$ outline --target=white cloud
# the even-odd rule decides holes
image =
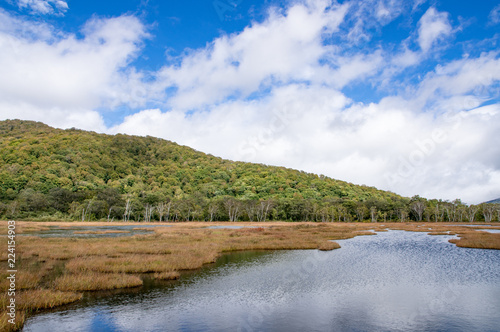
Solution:
[[[426,12],[421,18],[419,22],[418,41],[420,48],[425,52],[427,52],[435,42],[440,40],[452,33],[452,28],[449,22],[448,17],[448,13],[444,12],[438,12],[434,7],[430,7]]]
[[[500,23],[500,4],[499,4],[492,9],[489,15],[489,19],[488,23],[491,25],[495,25],[499,23]]]
[[[33,14],[50,14],[63,15],[68,9],[68,5],[66,1],[58,0],[17,0],[17,4],[19,8],[25,9],[29,9]]]
[[[140,82],[140,75],[129,69],[125,69],[140,47],[141,40],[147,36],[144,26],[136,17],[126,16],[109,19],[93,19],[87,23],[83,30],[84,38],[80,39],[73,35],[68,34],[62,35],[47,25],[31,24],[9,16],[5,12],[0,12],[0,49],[0,69],[2,73],[0,77],[0,115],[4,118],[19,114],[27,119],[42,120],[56,126],[64,126],[70,122],[74,125],[88,128],[87,121],[95,121],[85,118],[84,114],[95,116],[95,109],[109,103],[119,103],[121,99],[129,99],[130,82]]]
[[[466,110],[479,106],[475,103],[480,103],[485,101],[495,95],[493,90],[495,82],[500,81],[500,59],[498,58],[499,52],[482,53],[479,57],[474,59],[468,58],[453,61],[444,66],[437,66],[435,71],[428,73],[426,77],[422,81],[415,95],[417,97],[413,100],[418,101],[421,108],[430,103],[437,102],[436,106],[440,108],[435,111],[445,112],[448,110],[445,106],[448,100],[457,101],[456,97],[460,97],[467,96],[463,99],[464,105],[448,104],[453,109]]]
[[[316,4],[315,6],[298,5],[291,7],[284,16],[276,12],[271,12],[269,18],[262,23],[255,23],[238,34],[217,38],[209,47],[195,51],[184,58],[180,66],[172,66],[164,68],[161,73],[165,86],[174,86],[178,88],[178,93],[170,102],[173,107],[186,109],[199,107],[210,103],[223,101],[227,97],[235,94],[244,97],[264,86],[277,83],[285,83],[298,80],[309,80],[321,69],[317,61],[326,53],[321,38],[323,33],[333,33],[342,21],[347,9],[346,5],[329,9]]]

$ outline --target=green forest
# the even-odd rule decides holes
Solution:
[[[259,164],[229,161],[159,138],[122,135],[108,135],[74,129],[63,130],[53,128],[39,122],[15,120],[0,121],[0,218],[21,220],[130,221],[267,221],[271,220],[294,221],[357,221],[361,222],[394,221],[494,221],[500,219],[500,205],[494,203],[468,206],[459,201],[428,200],[417,196],[408,198],[367,186],[360,186],[323,176],[290,169]]]

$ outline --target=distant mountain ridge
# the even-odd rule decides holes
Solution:
[[[492,200],[484,203],[488,204],[500,204],[500,198],[499,198]]]

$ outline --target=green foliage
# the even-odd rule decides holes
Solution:
[[[249,220],[255,218],[260,202],[272,202],[272,206],[266,214],[267,218],[295,221],[306,220],[356,220],[356,209],[360,219],[367,217],[369,213],[359,213],[359,204],[363,204],[368,212],[374,206],[379,214],[386,213],[389,219],[397,219],[396,210],[404,205],[410,213],[410,200],[392,193],[287,168],[224,160],[172,142],[152,137],[142,137],[123,135],[107,135],[72,129],[67,130],[55,129],[38,122],[14,120],[0,121],[0,215],[4,218],[37,218],[43,215],[62,215],[66,218],[90,220],[105,219],[121,220],[126,215],[132,220],[159,219],[160,204],[170,203],[168,212],[162,212],[162,220],[227,220],[231,216],[224,206],[224,201],[230,196],[242,205],[238,207],[237,220]]]

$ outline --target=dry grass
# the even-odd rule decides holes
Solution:
[[[318,248],[319,250],[324,251],[328,251],[336,249],[338,249],[341,247],[337,242],[329,241],[321,244]]]
[[[470,231],[466,232],[460,233],[458,235],[461,239],[452,239],[448,241],[455,244],[459,247],[475,248],[484,249],[493,249],[500,250],[500,233],[491,233],[479,231]]]
[[[66,274],[58,278],[54,282],[54,288],[63,291],[89,291],[106,290],[141,286],[143,282],[140,277],[132,275],[118,274],[84,273],[86,274]]]
[[[51,308],[80,300],[82,297],[82,293],[70,292],[66,292],[48,289],[38,289],[36,290],[29,290],[16,292],[16,309],[19,310],[28,312]],[[0,307],[5,313],[9,299],[5,293],[0,298]]]
[[[0,332],[3,332],[18,331],[23,327],[26,317],[26,315],[24,311],[16,311],[14,324],[13,324],[8,321],[12,318],[4,311],[3,310],[0,314]]]

